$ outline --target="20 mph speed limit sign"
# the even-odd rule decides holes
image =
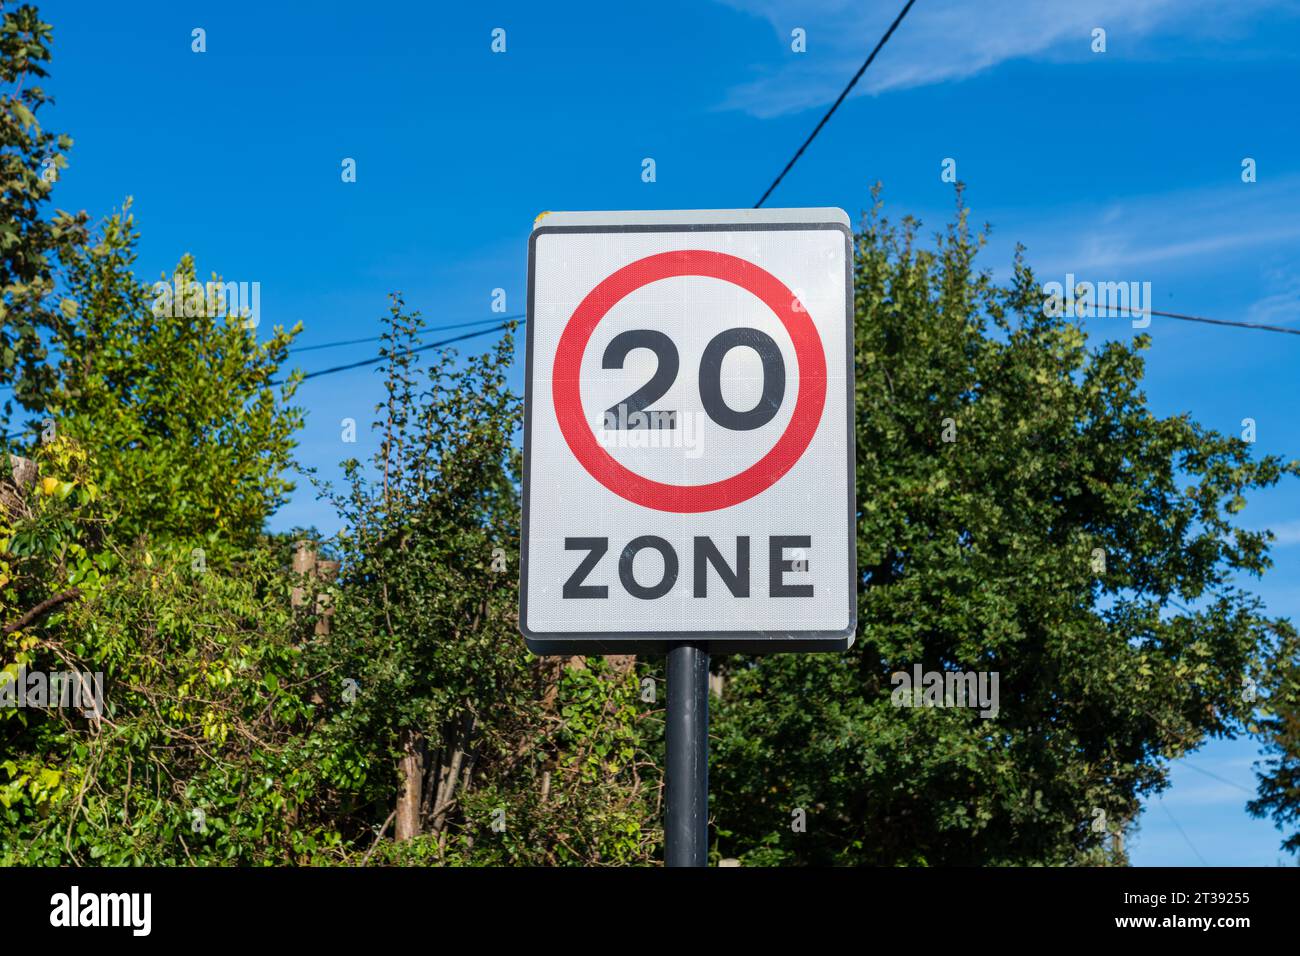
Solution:
[[[852,643],[856,620],[851,231],[847,215],[839,208],[729,211],[553,213],[540,217],[531,235],[529,263],[525,456],[520,629],[537,653],[604,653],[655,649],[676,641],[707,641],[715,653],[842,649]]]

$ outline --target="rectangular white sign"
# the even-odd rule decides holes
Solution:
[[[847,215],[838,209],[549,213],[539,217],[530,239],[520,626],[530,648],[537,653],[615,653],[660,648],[673,641],[706,640],[714,653],[844,649],[852,643],[856,619],[852,236]]]

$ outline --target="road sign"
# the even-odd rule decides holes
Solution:
[[[525,451],[520,627],[532,651],[540,653],[613,653],[656,650],[680,641],[707,642],[712,653],[843,649],[852,643],[856,620],[851,231],[846,213],[837,209],[552,213],[539,217],[531,236],[529,258]]]

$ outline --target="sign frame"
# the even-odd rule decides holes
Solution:
[[[750,654],[844,651],[853,644],[856,632],[858,599],[856,468],[853,236],[847,214],[841,209],[775,209],[771,210],[694,210],[610,213],[558,213],[539,216],[530,236],[528,254],[523,477],[520,547],[520,587],[518,627],[530,651],[540,655],[585,655],[662,653],[670,647],[687,642],[708,644],[711,653],[743,653]],[[528,575],[533,441],[534,373],[537,361],[534,347],[537,240],[545,235],[588,234],[745,232],[750,231],[810,231],[835,230],[843,234],[845,257],[845,359],[848,555],[848,615],[846,627],[840,630],[763,631],[724,630],[594,632],[574,631],[533,631],[528,625]],[[556,222],[544,222],[552,214]],[[740,216],[755,217],[736,222]]]

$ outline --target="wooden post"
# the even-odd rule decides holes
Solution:
[[[38,476],[38,467],[35,461],[20,456],[9,454],[9,462],[11,467],[13,484],[21,491],[25,491],[34,485]]]
[[[0,512],[16,515],[23,514],[25,509],[24,500],[27,494],[35,484],[38,476],[38,469],[35,461],[11,454],[9,460],[12,475],[10,481],[0,483]]]
[[[401,754],[398,764],[400,787],[395,810],[395,841],[402,842],[409,840],[420,833],[420,811],[422,796],[424,753],[423,738],[417,731],[406,729],[400,733]]]
[[[292,569],[295,574],[305,578],[314,572],[316,565],[316,551],[310,546],[310,542],[303,540],[295,542]],[[306,587],[302,584],[296,584],[291,593],[291,607],[303,607],[306,603]]]
[[[328,635],[330,631],[330,620],[334,613],[332,595],[327,591],[317,592],[315,609],[318,616],[313,632],[318,636]],[[336,580],[341,562],[330,560],[321,560],[316,563],[315,578],[319,581],[331,584]]]

